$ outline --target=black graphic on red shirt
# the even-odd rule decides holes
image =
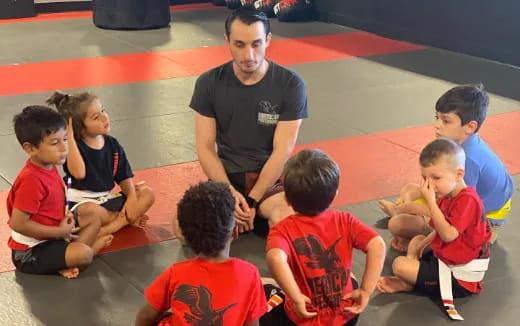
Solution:
[[[313,235],[310,235],[305,238],[298,238],[294,240],[293,244],[298,254],[306,256],[311,261],[304,264],[313,269],[324,269],[326,273],[334,271],[341,267],[341,261],[335,250],[336,246],[341,239],[341,237],[334,242],[330,248],[326,249],[322,246],[318,238]]]
[[[293,245],[297,253],[306,257],[309,261],[305,262],[305,266],[312,269],[324,269],[325,275],[306,279],[312,293],[312,305],[319,309],[325,309],[329,308],[334,309],[340,307],[342,303],[343,292],[347,284],[347,276],[350,272],[346,271],[339,256],[336,251],[337,244],[341,241],[342,237],[340,237],[328,248],[324,248],[318,238],[313,235],[309,235],[305,238],[298,238],[293,241]]]
[[[174,299],[182,302],[189,306],[191,314],[187,313],[184,314],[184,318],[190,325],[199,326],[223,326],[223,316],[226,311],[238,303],[233,303],[219,309],[214,310],[212,306],[212,293],[203,285],[195,286],[187,284],[183,284],[177,288],[174,295]]]

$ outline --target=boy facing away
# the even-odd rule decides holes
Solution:
[[[511,209],[511,200],[514,190],[514,184],[504,165],[497,156],[477,134],[486,117],[489,104],[489,98],[482,85],[460,85],[449,90],[439,98],[436,104],[436,122],[434,126],[435,136],[449,138],[461,145],[466,155],[464,180],[467,185],[474,187],[483,202],[485,214],[492,227],[493,234],[491,244],[496,240],[499,228],[507,221],[507,217]],[[420,186],[416,184],[408,184],[403,188],[397,205],[385,200],[380,201],[381,209],[391,217],[388,227],[390,231],[394,236],[391,243],[394,248],[400,251],[406,251],[409,240],[414,236],[420,234],[427,235],[431,230],[427,225],[430,213],[426,205],[413,202],[421,196]]]
[[[146,302],[137,314],[135,326],[161,325],[170,325],[244,325],[251,326],[258,325],[258,320],[267,311],[267,303],[258,270],[254,265],[239,259],[230,257],[229,253],[233,229],[235,225],[234,218],[235,200],[227,184],[207,180],[187,190],[178,205],[178,221],[186,242],[199,257],[174,264],[161,274],[145,291]],[[164,313],[171,308],[171,313]]]
[[[419,235],[413,238],[408,247],[407,255],[398,257],[394,261],[392,267],[395,277],[382,277],[378,282],[377,287],[382,292],[390,293],[413,290],[434,298],[441,297],[446,310],[451,319],[463,320],[455,309],[452,297],[463,297],[480,292],[483,278],[489,263],[489,241],[491,237],[481,201],[475,189],[465,184],[464,179],[465,154],[461,146],[451,139],[440,138],[425,146],[420,155],[421,172],[424,180],[420,189],[421,195],[431,213],[430,227],[434,230],[427,236]],[[428,246],[433,250],[423,254],[424,249]]]
[[[65,121],[58,113],[49,108],[41,106],[29,106],[13,118],[16,137],[29,158],[17,177],[8,195],[7,206],[11,236],[8,241],[8,245],[12,250],[12,260],[17,270],[25,273],[40,274],[59,273],[67,278],[76,278],[79,273],[79,267],[90,264],[95,254],[104,247],[110,244],[113,235],[98,237],[100,223],[95,207],[89,207],[77,218],[79,225],[75,225],[72,214],[66,210],[65,202],[66,198],[64,185],[55,165],[62,165],[65,161],[68,149]]]
[[[345,325],[355,325],[358,315],[365,307],[380,275],[384,260],[385,248],[382,238],[374,231],[362,223],[350,213],[328,209],[337,194],[340,174],[338,165],[320,150],[303,150],[287,162],[284,174],[284,188],[287,202],[296,213],[282,220],[271,229],[267,242],[267,263],[272,275],[286,294],[285,311],[289,319],[282,325],[322,325],[326,326]],[[351,278],[352,260],[352,252],[354,248],[366,252],[366,265],[360,287],[355,286],[355,280]]]

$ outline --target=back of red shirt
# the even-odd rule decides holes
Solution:
[[[275,248],[281,249],[287,254],[289,266],[302,293],[311,298],[313,307],[318,313],[317,317],[310,319],[299,318],[293,310],[293,305],[290,298],[286,297],[285,309],[290,319],[298,325],[319,325],[328,326],[343,325],[355,315],[343,313],[346,303],[341,300],[343,296],[353,290],[350,274],[352,263],[352,254],[353,248],[365,251],[370,240],[378,234],[349,213],[332,210],[328,210],[317,216],[309,217],[296,215],[290,216],[275,225],[270,231],[267,242],[267,250]]]
[[[11,189],[7,198],[7,209],[10,217],[14,208],[30,214],[30,219],[35,222],[49,226],[58,226],[64,217],[65,208],[64,204],[65,200],[65,194],[64,185],[60,176],[55,166],[48,170],[38,166],[33,163],[29,159],[17,177]],[[26,244],[17,242],[10,237],[8,244],[11,249],[18,250],[24,250],[28,248]]]
[[[267,303],[258,270],[254,265],[236,258],[232,258],[223,263],[213,263],[200,258],[196,258],[174,264],[160,275],[145,291],[145,295],[151,306],[161,313],[171,309],[172,315],[161,322],[160,326],[172,325],[176,326],[187,325],[239,325],[259,319],[267,311]]]

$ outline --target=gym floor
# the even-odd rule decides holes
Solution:
[[[132,325],[137,311],[144,301],[143,290],[170,264],[194,256],[173,237],[169,226],[177,201],[188,186],[204,178],[196,157],[194,137],[193,112],[188,106],[196,78],[200,73],[230,59],[223,37],[223,26],[228,10],[205,4],[172,7],[171,28],[143,31],[112,31],[95,28],[89,12],[41,15],[35,18],[0,21],[0,149],[0,289],[0,319],[3,325]],[[284,23],[272,20],[273,41],[267,56],[300,74],[307,83],[310,116],[302,126],[297,148],[320,148],[330,154],[342,168],[340,194],[332,205],[340,210],[347,210],[378,231],[387,242],[390,238],[383,215],[377,207],[377,199],[394,197],[407,181],[419,181],[418,152],[433,137],[434,103],[440,95],[455,84],[483,82],[491,97],[490,112],[480,134],[503,160],[515,181],[516,189],[520,189],[520,151],[514,139],[520,139],[520,72],[518,68],[446,51],[387,39],[342,26],[320,22]],[[111,117],[113,134],[124,146],[136,175],[135,181],[145,180],[155,191],[157,200],[150,213],[150,223],[144,230],[128,228],[116,233],[113,244],[74,280],[66,280],[61,277],[25,275],[14,271],[6,243],[9,234],[5,201],[9,187],[27,159],[12,130],[12,117],[27,105],[43,103],[55,89],[72,92],[88,89],[99,96]],[[492,249],[492,261],[480,295],[455,301],[460,312],[467,319],[459,324],[472,325],[513,325],[518,323],[515,310],[520,304],[519,247],[520,211],[517,204],[520,200],[517,190],[509,220]],[[438,304],[427,298],[406,294],[386,295],[376,291],[357,325],[442,325],[450,321]],[[263,276],[270,276],[264,261],[265,240],[249,233],[232,244],[232,255],[255,263]],[[360,277],[364,266],[364,254],[356,253],[353,272]],[[389,248],[383,274],[389,275],[391,263],[397,253]]]

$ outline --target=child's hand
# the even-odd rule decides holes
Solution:
[[[294,301],[293,304],[296,313],[299,317],[304,318],[312,318],[316,316],[318,312],[312,311],[314,307],[312,307],[310,298],[302,294],[300,298],[298,301]]]
[[[357,314],[361,313],[365,308],[367,305],[369,300],[370,294],[364,290],[360,289],[356,289],[351,292],[347,294],[343,297],[343,300],[352,302],[352,305],[345,307],[344,310],[352,313]]]
[[[420,190],[423,198],[429,203],[433,203],[436,201],[436,197],[434,187],[431,183],[429,177],[427,180],[426,178],[422,181]]]
[[[62,238],[66,240],[71,241],[77,239],[78,235],[72,234],[78,232],[80,228],[78,227],[74,227],[73,213],[69,211],[68,211],[66,215],[62,221],[60,223],[59,227],[62,231]]]

